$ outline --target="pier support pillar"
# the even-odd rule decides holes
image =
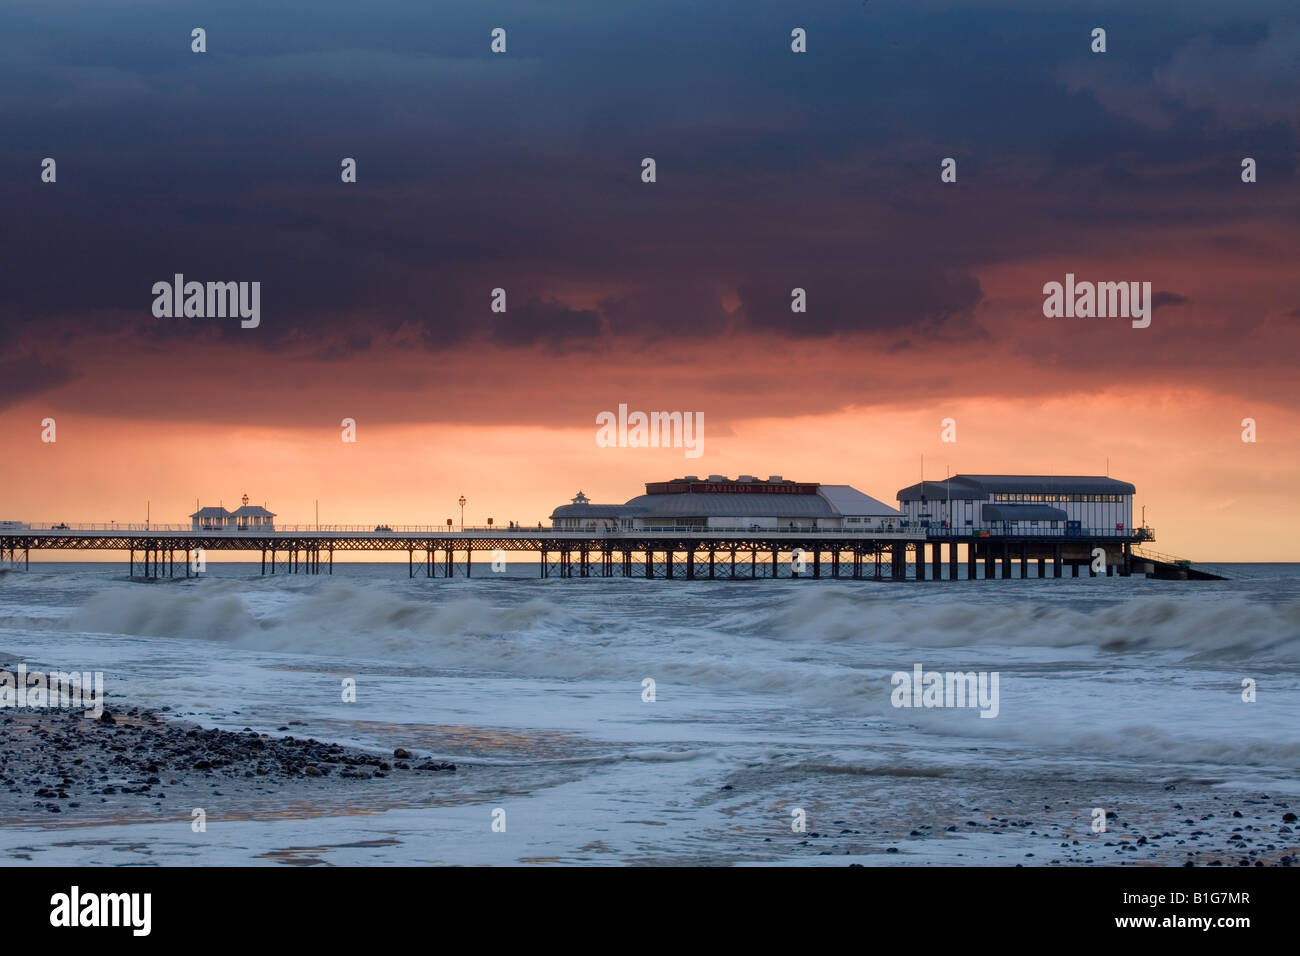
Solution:
[[[932,546],[932,579],[936,581],[941,581],[943,577],[942,562],[942,552],[943,544],[939,541],[935,541]]]
[[[1019,555],[1020,561],[1020,579],[1026,579],[1028,575],[1028,557],[1027,544],[1021,542]]]
[[[1045,557],[1041,556],[1037,558],[1037,577],[1041,579],[1045,577]]]
[[[1011,579],[1011,566],[1010,543],[1004,540],[1002,543],[1002,552],[1001,557],[1002,569],[1001,578],[1006,579]]]
[[[926,577],[926,544],[923,542],[918,542],[916,546],[915,571],[915,577],[917,581],[924,581]]]
[[[1054,548],[1053,569],[1053,577],[1058,578],[1062,577],[1063,548],[1060,544],[1056,544]]]

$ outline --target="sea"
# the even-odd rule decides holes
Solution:
[[[206,833],[193,833],[188,808],[170,807],[156,819],[71,826],[72,820],[0,829],[0,852],[40,844],[39,863],[273,864],[306,846],[318,861],[340,864],[839,864],[846,860],[919,865],[1022,862],[1033,840],[958,831],[966,816],[1075,819],[1084,833],[1093,809],[1176,786],[1300,799],[1300,564],[1202,565],[1229,580],[1203,582],[1104,577],[918,582],[799,578],[716,580],[539,577],[537,565],[475,566],[473,578],[409,578],[406,564],[336,564],[333,574],[260,574],[258,564],[210,563],[202,577],[152,583],[130,582],[119,563],[41,563],[0,575],[0,659],[55,669],[104,672],[109,709],[143,705],[201,725],[339,742],[390,755],[398,747],[458,766],[455,774],[430,775],[427,796],[400,805],[242,814],[237,789],[212,797]],[[997,706],[928,706],[899,679],[919,673],[984,675]]]

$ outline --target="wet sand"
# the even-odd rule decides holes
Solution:
[[[973,777],[917,774],[902,768],[885,768],[871,775],[829,774],[792,766],[782,771],[767,768],[733,774],[720,786],[716,803],[739,823],[757,811],[774,822],[760,839],[791,848],[808,862],[832,863],[835,856],[872,857],[872,863],[907,865],[1222,866],[1300,866],[1300,840],[1295,809],[1300,803],[1290,796],[1224,789],[1209,780],[1162,781],[1065,779],[1045,774],[1003,773],[993,767]],[[743,794],[749,785],[761,793],[789,789],[788,799],[751,807]],[[793,809],[805,810],[805,832],[791,832]],[[1093,830],[1094,807],[1105,811],[1105,831]],[[771,778],[780,772],[790,776],[789,784]]]

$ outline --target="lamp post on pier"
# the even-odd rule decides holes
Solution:
[[[458,502],[461,510],[460,527],[462,533],[464,530],[464,508],[467,502],[466,498],[462,495],[460,497]]]

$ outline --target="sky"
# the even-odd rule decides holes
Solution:
[[[465,523],[539,522],[581,490],[596,502],[620,502],[671,476],[740,473],[851,485],[891,503],[902,486],[951,473],[1106,474],[1134,483],[1159,550],[1200,560],[1296,560],[1300,478],[1300,177],[1300,18],[1293,0],[1106,2],[764,2],[339,3],[143,0],[117,4],[0,0],[0,252],[0,520],[185,522],[196,503],[234,505],[243,493],[291,523],[329,523],[443,524],[466,496]],[[1151,283],[1151,326],[1119,318],[1046,318],[1043,285],[1076,279]],[[619,407],[703,414],[703,451],[598,446],[596,415]],[[155,316],[153,285],[180,272],[189,281],[260,282],[260,319]],[[807,53],[792,52],[792,29],[806,30]],[[791,312],[792,289],[805,289],[807,311]],[[206,30],[206,53],[191,51],[193,28]],[[356,182],[341,181],[343,158],[356,159]],[[1091,52],[1095,27],[1106,29],[1106,52]],[[496,27],[506,30],[506,52],[489,48]],[[56,181],[42,182],[44,158],[56,160]],[[1256,182],[1241,181],[1245,157],[1255,160]],[[940,179],[947,157],[956,160],[956,182]]]

